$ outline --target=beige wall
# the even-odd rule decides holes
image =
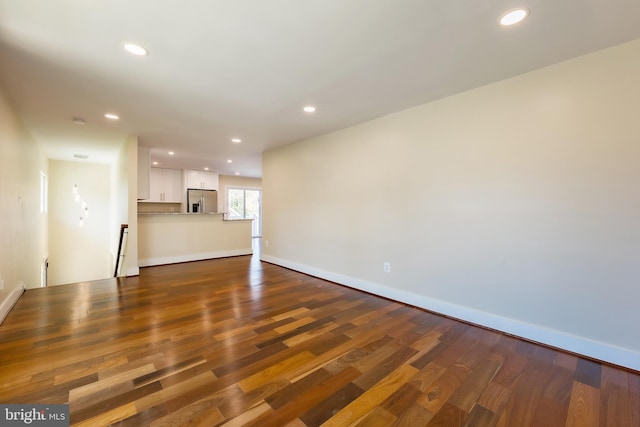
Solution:
[[[49,160],[49,278],[48,285],[55,285],[108,278],[113,275],[112,237],[117,231],[112,229],[110,175],[110,165],[69,161]],[[81,201],[75,201],[72,189],[74,184],[78,185]],[[89,217],[82,214],[82,200],[87,202]],[[83,226],[79,226],[79,219],[83,215]]]
[[[49,160],[49,183],[48,250],[49,258],[48,285],[55,285],[113,277],[119,239],[120,224],[129,224],[129,236],[135,236],[137,219],[136,204],[136,161],[133,162],[134,170],[130,172],[128,157],[137,153],[137,137],[129,137],[122,145],[113,164],[99,164],[73,161]],[[122,274],[138,275],[137,252],[137,239],[128,239]],[[72,185],[77,183],[81,199],[86,201],[89,207],[89,216],[83,219],[83,226],[79,227],[79,218],[82,213],[81,201],[76,203],[72,192]],[[130,220],[130,197],[133,197],[133,225]],[[135,181],[131,182],[130,174],[134,176]],[[135,191],[130,191],[132,185]]]
[[[263,157],[263,259],[478,323],[640,370],[640,310],[636,309],[640,296],[640,225],[640,164],[640,41],[635,41],[401,112],[360,125],[265,153]],[[383,273],[383,262],[391,262],[391,273]]]
[[[137,165],[138,147],[138,138],[134,135],[129,135],[125,143],[126,159],[126,172],[127,176],[126,187],[129,191],[126,195],[127,203],[126,209],[127,215],[126,221],[121,223],[128,223],[128,236],[124,261],[124,271],[127,276],[134,276],[139,274],[138,253],[138,231],[137,208],[138,180],[138,169]]]
[[[223,220],[223,214],[141,214],[138,218],[139,229],[138,234],[139,262],[140,266],[150,266],[250,254],[252,254],[251,221],[237,220],[229,221]]]
[[[47,215],[40,212],[39,196],[40,192],[40,172],[48,173],[46,160],[39,146],[30,136],[20,120],[15,113],[1,86],[0,89],[0,216],[1,220],[0,235],[0,274],[5,284],[4,289],[0,289],[0,321],[23,287],[32,288],[41,286],[41,270],[42,260],[46,255],[47,242],[46,237]]]
[[[132,163],[128,161],[129,151],[129,146],[131,139],[137,147],[137,138],[130,136],[121,146],[114,163],[110,166],[110,176],[111,180],[110,189],[111,193],[110,202],[110,209],[111,213],[110,222],[110,252],[113,263],[115,265],[117,258],[121,224],[129,224],[129,205],[130,185],[128,180],[129,176],[129,168]],[[127,261],[122,257],[119,269],[119,275],[124,276],[127,274]],[[124,252],[126,257],[129,253],[132,246],[135,250],[135,242],[130,247],[129,242],[125,237],[124,244],[125,248]],[[134,274],[137,274],[137,265]],[[133,258],[137,261],[137,255]]]
[[[227,212],[227,193],[229,188],[239,188],[262,189],[262,180],[258,178],[252,178],[224,175],[219,175],[218,206],[218,212]]]

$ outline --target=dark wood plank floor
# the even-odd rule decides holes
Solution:
[[[184,426],[463,426],[467,427],[590,426],[640,427],[640,375],[469,325],[268,264],[248,256],[142,269],[139,277],[27,290],[0,328],[0,403],[69,403],[72,425]]]

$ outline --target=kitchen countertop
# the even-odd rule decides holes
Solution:
[[[161,212],[157,213],[149,212],[139,212],[137,216],[192,216],[196,217],[213,216],[223,216],[223,221],[253,221],[253,219],[230,219],[227,217],[228,213],[227,212],[205,213],[195,213],[173,212]]]
[[[194,216],[211,215],[224,215],[228,214],[226,212],[204,213],[194,213],[174,212],[138,212],[138,215],[186,215],[191,216],[196,215]]]

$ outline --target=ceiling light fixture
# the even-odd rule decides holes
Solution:
[[[308,113],[312,113],[316,111],[316,107],[312,106],[305,106],[303,109],[304,112]]]
[[[206,171],[209,171],[209,168],[208,167],[204,167],[205,172]]]
[[[145,48],[139,45],[132,43],[124,43],[123,48],[128,52],[134,55],[139,56],[145,56],[149,54],[149,51]]]
[[[229,163],[232,163],[232,159],[228,159],[227,162],[227,163],[231,164]]]
[[[240,172],[235,172],[235,175],[240,175]]]
[[[518,23],[524,20],[529,14],[529,9],[520,8],[522,9],[516,9],[508,12],[503,15],[500,19],[500,24],[504,26],[510,26]]]
[[[176,153],[172,151],[169,151],[168,153],[169,155],[173,155]]]
[[[230,140],[234,143],[241,143],[242,141],[241,139],[237,138],[233,138]]]
[[[153,161],[152,164],[156,166],[159,164],[157,161]]]
[[[115,114],[110,113],[106,113],[105,115],[104,113],[104,117],[111,120],[118,120],[119,118],[119,116]]]

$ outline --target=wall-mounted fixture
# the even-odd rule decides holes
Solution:
[[[79,219],[79,227],[83,227],[84,225],[85,220],[89,215],[89,210],[87,202],[84,200],[82,200],[81,207],[81,213]],[[79,190],[77,184],[73,184],[72,191],[74,195],[74,199],[76,203],[80,202],[81,198],[79,192]]]

